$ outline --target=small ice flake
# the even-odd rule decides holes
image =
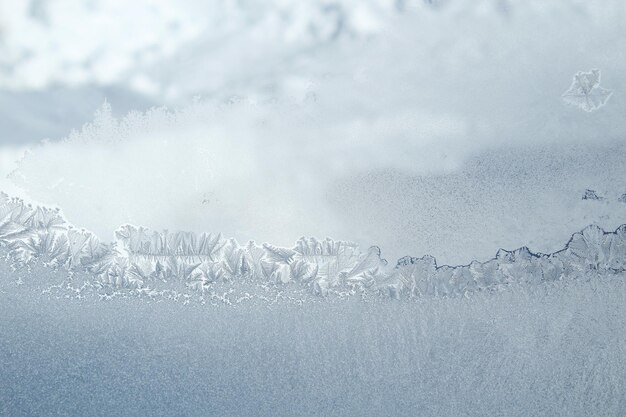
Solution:
[[[600,69],[593,69],[588,72],[580,71],[575,74],[571,85],[567,91],[562,96],[564,102],[569,105],[575,106],[587,112],[593,112],[606,104],[613,93],[612,91],[599,86],[600,82]]]

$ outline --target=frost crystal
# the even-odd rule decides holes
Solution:
[[[593,274],[612,274],[623,275],[626,271],[626,225],[608,233],[594,225],[574,234],[563,250],[550,254],[533,253],[525,247],[510,251],[500,250],[493,259],[459,266],[438,266],[434,257],[427,256],[420,258],[404,257],[389,271],[378,247],[363,251],[354,243],[329,239],[301,238],[293,248],[283,248],[266,243],[260,246],[253,242],[241,246],[236,240],[206,233],[155,231],[128,225],[122,226],[115,234],[116,242],[105,244],[89,231],[75,229],[64,220],[59,211],[27,205],[23,201],[0,194],[0,247],[4,247],[15,268],[41,263],[45,266],[59,268],[86,276],[91,287],[106,292],[103,296],[110,298],[109,292],[154,296],[158,294],[174,299],[188,300],[191,295],[177,289],[191,290],[202,297],[208,296],[227,304],[255,298],[271,303],[288,298],[284,294],[287,290],[296,301],[310,296],[341,297],[364,294],[394,298],[435,297],[453,297],[479,291],[494,291],[513,284],[530,285],[565,279],[576,279]]]
[[[600,69],[593,69],[589,72],[578,72],[574,75],[572,84],[569,88],[562,96],[564,103],[575,106],[587,112],[592,112],[604,106],[612,95],[612,91],[599,86],[600,80]]]

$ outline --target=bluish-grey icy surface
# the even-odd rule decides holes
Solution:
[[[626,409],[626,80],[626,2],[566,0],[178,0],[22,0],[0,0],[0,416],[623,416]]]

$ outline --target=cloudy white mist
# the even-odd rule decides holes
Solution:
[[[602,7],[565,5],[558,7],[531,3],[502,6],[465,7],[462,3],[439,8],[423,8],[389,19],[373,33],[345,36],[312,49],[307,61],[293,56],[272,69],[272,81],[233,84],[233,93],[249,93],[226,103],[209,98],[174,111],[159,109],[118,122],[102,111],[93,125],[63,141],[53,141],[37,147],[11,177],[32,199],[61,207],[70,221],[95,231],[106,240],[122,222],[140,223],[156,229],[208,230],[235,237],[288,245],[302,235],[328,236],[380,245],[389,256],[429,253],[453,263],[491,256],[497,248],[530,245],[543,252],[557,249],[572,231],[594,222],[610,230],[625,220],[626,205],[616,203],[621,189],[626,190],[623,162],[624,102],[619,93],[624,87],[623,31],[619,22],[624,6],[614,1]],[[561,98],[576,71],[602,68],[602,85],[616,92],[606,106],[590,114],[564,104]],[[210,74],[185,77],[185,66],[172,60],[169,73],[179,75],[179,86],[218,83]],[[610,194],[603,202],[587,203],[580,199],[586,187]],[[279,51],[257,59],[260,65]],[[239,69],[232,55],[225,62]]]

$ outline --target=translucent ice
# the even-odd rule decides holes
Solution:
[[[600,82],[600,70],[596,69],[592,69],[591,71],[587,72],[580,71],[574,75],[572,85],[562,96],[565,103],[575,106],[587,112],[593,112],[604,106],[608,101],[613,93],[612,91],[599,86]]]

